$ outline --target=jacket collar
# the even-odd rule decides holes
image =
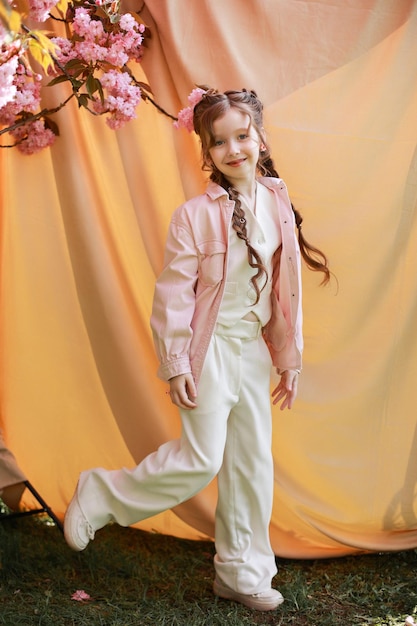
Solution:
[[[214,182],[210,181],[206,189],[206,193],[211,200],[216,200],[223,196],[228,196],[227,191],[222,187]],[[257,181],[267,187],[272,188],[283,184],[283,180],[279,178],[267,177],[258,177]]]

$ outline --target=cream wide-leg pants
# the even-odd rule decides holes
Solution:
[[[135,469],[107,470],[99,468],[83,472],[79,478],[78,493],[80,507],[93,528],[97,530],[113,519],[124,527],[171,508],[195,495],[217,475],[219,496],[216,511],[215,540],[216,552],[214,564],[217,576],[225,584],[239,593],[252,594],[267,590],[276,571],[275,558],[269,541],[269,524],[272,511],[273,489],[273,462],[271,450],[271,428],[270,381],[271,357],[260,332],[260,323],[241,321],[231,329],[217,326],[208,351],[198,389],[197,408],[181,411],[182,431],[180,439],[168,442],[149,455]]]

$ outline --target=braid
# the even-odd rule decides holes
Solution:
[[[237,190],[232,187],[222,173],[215,169],[210,176],[211,180],[224,188],[227,192],[230,198],[235,204],[232,219],[232,226],[238,237],[244,241],[247,247],[249,265],[258,271],[250,280],[251,283],[256,293],[255,305],[259,302],[261,292],[264,288],[268,280],[268,273],[260,255],[251,244],[247,233],[245,213]],[[260,289],[259,285],[259,279],[264,275],[264,283]]]
[[[329,283],[331,273],[328,267],[328,260],[324,253],[316,247],[311,244],[304,238],[301,227],[302,225],[303,219],[298,210],[297,211],[291,202],[291,205],[295,218],[296,225],[298,230],[298,238],[302,257],[309,268],[314,271],[319,271],[323,272],[324,276],[321,282],[322,286]]]
[[[265,286],[268,280],[268,276],[267,271],[259,254],[251,244],[247,235],[246,220],[244,211],[237,191],[231,187],[228,188],[229,197],[235,202],[235,206],[232,218],[232,226],[240,239],[244,240],[247,247],[249,265],[253,268],[257,270],[257,272],[250,280],[251,283],[256,293],[256,299],[254,303],[255,304],[259,303],[260,293]],[[261,288],[259,288],[258,281],[262,276],[264,276],[264,283]]]

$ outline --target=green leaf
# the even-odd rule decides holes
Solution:
[[[87,71],[85,67],[86,66],[79,68],[72,72],[71,71],[71,75],[74,79],[75,78],[81,75],[86,73]]]
[[[71,82],[73,87],[73,91],[78,92],[81,87],[83,86],[84,82],[82,81],[75,80],[71,80]]]
[[[56,136],[60,136],[59,129],[59,128],[55,121],[54,121],[49,117],[44,117],[44,123],[45,127],[51,130]]]
[[[87,94],[80,94],[78,98],[78,104],[79,108],[83,107],[88,108],[89,96],[88,98]]]
[[[136,82],[136,83],[141,89],[142,90],[152,94],[152,91],[150,86],[146,83],[139,81]]]
[[[104,99],[105,101],[103,89],[101,82],[98,79],[98,90],[100,97],[101,103],[104,104]]]
[[[86,89],[90,97],[94,96],[93,95],[99,88],[100,81],[99,80],[95,78],[93,74],[90,74],[87,79],[86,84],[85,82],[86,88]]]
[[[87,67],[86,64],[78,59],[73,59],[69,61],[64,66],[66,70],[78,69],[80,68],[83,70]]]
[[[48,86],[53,86],[55,85],[69,80],[66,75],[61,75],[51,80],[47,85]]]

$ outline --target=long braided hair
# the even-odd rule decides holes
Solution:
[[[248,252],[248,261],[251,267],[257,270],[256,274],[252,277],[251,282],[256,294],[255,305],[259,300],[261,291],[266,285],[268,278],[267,271],[259,254],[250,241],[247,233],[245,213],[237,190],[233,188],[228,180],[213,164],[210,157],[210,150],[214,144],[214,134],[213,123],[233,107],[248,115],[250,120],[250,124],[255,130],[262,144],[257,165],[260,174],[267,177],[279,177],[274,165],[263,128],[263,106],[255,92],[246,90],[219,92],[206,86],[201,86],[205,91],[201,100],[194,108],[193,118],[194,130],[200,138],[202,149],[203,169],[210,171],[210,179],[224,188],[235,205],[232,220],[232,226],[238,237],[245,242]],[[303,219],[301,215],[291,202],[297,228],[301,255],[309,269],[324,273],[321,285],[329,283],[331,273],[329,269],[326,255],[320,250],[308,242],[303,235],[301,226]],[[260,288],[260,279],[263,278],[263,283]]]

